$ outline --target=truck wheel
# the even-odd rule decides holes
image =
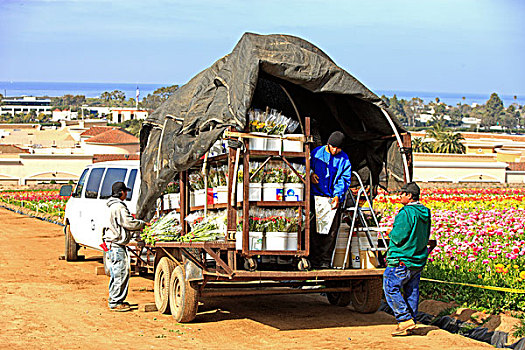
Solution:
[[[155,269],[154,288],[154,292],[155,302],[157,309],[160,313],[169,313],[169,284],[171,275],[175,267],[175,263],[167,257],[162,257],[159,262]]]
[[[68,225],[66,225],[64,229],[65,235],[65,257],[66,261],[74,261],[78,260],[78,254],[79,246],[74,239],[71,233],[70,227],[69,223]]]
[[[351,293],[351,302],[355,310],[360,313],[374,313],[379,309],[381,301],[383,291],[381,278],[374,278],[372,279],[365,279],[358,282],[354,284]]]
[[[110,277],[111,276],[110,269],[109,259],[107,255],[108,255],[107,252],[103,251],[103,263],[104,269],[106,276]]]
[[[199,293],[198,284],[190,282],[185,279],[184,272],[180,265],[173,270],[170,280],[169,287],[169,302],[172,315],[177,322],[191,322],[196,316],[198,305]]]
[[[328,302],[332,305],[343,307],[345,307],[349,305],[351,301],[351,292],[327,292],[326,294]],[[350,285],[349,281],[345,281],[343,282],[331,283],[327,283],[327,287],[346,287]]]

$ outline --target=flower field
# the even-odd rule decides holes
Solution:
[[[68,197],[59,197],[59,190],[12,190],[8,191],[0,191],[0,202],[14,205],[28,209],[33,211],[63,218],[66,204]]]
[[[423,277],[445,281],[518,289],[525,290],[525,205],[524,201],[525,189],[501,189],[458,189],[422,190],[421,202],[432,210],[432,238],[437,240],[437,245],[429,257],[428,263],[423,273]],[[421,287],[423,296],[450,301],[454,300],[460,304],[492,310],[518,310],[525,311],[525,294],[503,292],[465,286],[441,284],[430,282],[422,282]],[[396,196],[387,196],[381,193],[376,200],[376,209],[382,212],[381,225],[391,227],[397,212],[401,206],[398,202]]]

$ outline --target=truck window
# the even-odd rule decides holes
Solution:
[[[136,178],[137,174],[137,169],[132,169],[134,170],[131,170],[127,183],[127,187],[131,189],[127,194],[126,200],[128,201],[131,200],[132,195]]]
[[[112,193],[112,185],[116,182],[120,181],[124,181],[126,175],[127,169],[123,168],[108,168],[104,177],[100,194],[100,199],[106,199],[110,197]]]
[[[86,186],[85,198],[97,198],[102,177],[103,174],[105,170],[104,168],[94,168],[96,169],[92,169]]]
[[[81,176],[73,193],[72,192],[72,197],[79,198],[81,195],[82,191],[84,187],[85,182],[88,171],[88,169],[85,169],[81,175]]]

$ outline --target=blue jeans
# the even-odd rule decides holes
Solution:
[[[108,302],[110,309],[124,302],[127,296],[128,292],[130,272],[129,269],[129,256],[126,247],[115,244],[111,244],[111,249],[105,254],[108,254],[108,258],[110,271],[109,294]]]
[[[403,265],[404,266],[391,267],[387,267],[384,272],[383,279],[383,285],[385,296],[387,303],[393,311],[397,321],[400,322],[412,319],[415,321],[418,309],[419,297],[419,285],[422,268],[416,270],[412,270]]]

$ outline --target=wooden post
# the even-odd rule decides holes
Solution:
[[[304,146],[305,158],[305,180],[306,180],[304,193],[305,207],[305,255],[309,257],[310,247],[310,228],[311,192],[310,169],[310,142],[309,144],[311,134],[310,125],[310,117],[305,117],[305,131],[306,141]]]
[[[187,234],[188,230],[187,221],[186,223],[185,219],[189,212],[189,191],[188,172],[184,171],[179,173],[180,179],[179,178],[180,186],[180,221],[182,228],[181,235]]]

